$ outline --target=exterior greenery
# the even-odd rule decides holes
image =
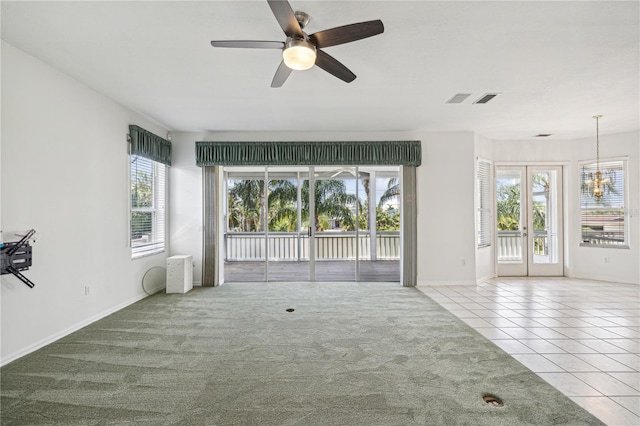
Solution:
[[[267,225],[270,232],[298,232],[297,222],[298,218],[297,204],[298,189],[294,180],[270,180],[267,194],[265,194],[263,179],[229,180],[228,193],[228,230],[239,232],[264,232]],[[314,230],[319,231],[337,229],[348,231],[355,231],[357,222],[359,229],[368,229],[368,211],[369,187],[367,178],[362,181],[366,196],[364,201],[358,200],[354,194],[348,193],[345,181],[340,179],[316,179],[314,191],[315,217]],[[390,179],[388,189],[382,196],[376,208],[376,226],[379,231],[399,231],[400,219],[400,212],[390,207],[384,208],[384,203],[399,195],[398,179]],[[303,180],[301,187],[301,220],[300,229],[306,229],[309,225],[309,180]]]
[[[538,200],[541,195],[548,196],[549,192],[549,177],[547,173],[535,173],[532,177],[532,197],[531,197],[533,220],[533,249],[535,254],[546,254],[547,250],[546,246],[547,214],[546,208],[548,204],[548,200],[544,203]],[[498,186],[496,195],[497,197],[497,225],[498,231],[517,231],[521,230],[521,183],[506,183]]]
[[[521,196],[520,189],[520,184],[502,184],[497,189],[497,227],[499,231],[511,231],[520,229],[521,208],[520,203]],[[546,226],[546,205],[533,199],[533,223],[534,231],[544,231]],[[533,178],[533,187],[534,191],[548,192],[548,178],[542,174],[535,174]]]

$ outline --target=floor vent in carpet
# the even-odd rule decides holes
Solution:
[[[503,407],[504,403],[500,399],[493,395],[488,394],[484,394],[486,395],[483,395],[483,400],[489,405],[497,407]]]

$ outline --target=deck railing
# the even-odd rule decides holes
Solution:
[[[582,243],[591,244],[616,246],[617,245],[625,245],[625,237],[623,231],[590,231],[582,230]]]
[[[375,255],[372,259],[370,247],[370,232],[360,231],[357,237],[355,232],[318,232],[315,236],[315,260],[344,259],[356,259],[356,253],[361,260],[388,260],[400,258],[400,236],[398,231],[381,231],[376,233],[376,242]],[[265,234],[256,232],[249,233],[239,232],[230,232],[225,234],[225,261],[264,261],[266,250]],[[309,237],[306,233],[284,232],[269,232],[268,241],[269,260],[309,260]]]
[[[522,231],[497,231],[497,255],[498,261],[507,261],[522,260]],[[535,255],[546,256],[549,254],[548,245],[548,233],[545,231],[534,231],[533,251]]]
[[[522,259],[522,235],[521,231],[497,231],[497,257],[498,261],[513,261]]]

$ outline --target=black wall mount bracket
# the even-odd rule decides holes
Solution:
[[[29,242],[31,238],[35,233],[35,229],[31,229],[28,233],[23,236],[18,242],[5,242],[0,249],[0,275],[8,274],[12,274],[30,288],[34,288],[35,284],[22,274],[20,271],[28,270],[32,263],[32,247]]]

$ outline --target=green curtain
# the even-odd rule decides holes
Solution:
[[[136,155],[141,156],[166,165],[171,167],[171,142],[160,137],[136,125],[129,125],[129,131],[131,146],[131,155]]]
[[[196,164],[201,167],[212,166],[291,165],[396,165],[417,166],[421,165],[421,141],[362,141],[352,142],[348,141],[306,142],[209,142],[201,141],[196,143]]]
[[[203,211],[203,256],[202,263],[203,269],[202,286],[218,286],[220,282],[220,271],[218,263],[218,251],[221,247],[217,243],[217,236],[218,214],[225,215],[217,206],[217,177],[219,167],[203,167],[203,199],[205,207]]]
[[[408,287],[412,287],[417,285],[417,264],[419,260],[417,257],[417,197],[416,174],[416,167],[408,166],[403,166],[402,171],[402,209],[403,229],[402,233],[401,280],[403,286]]]

